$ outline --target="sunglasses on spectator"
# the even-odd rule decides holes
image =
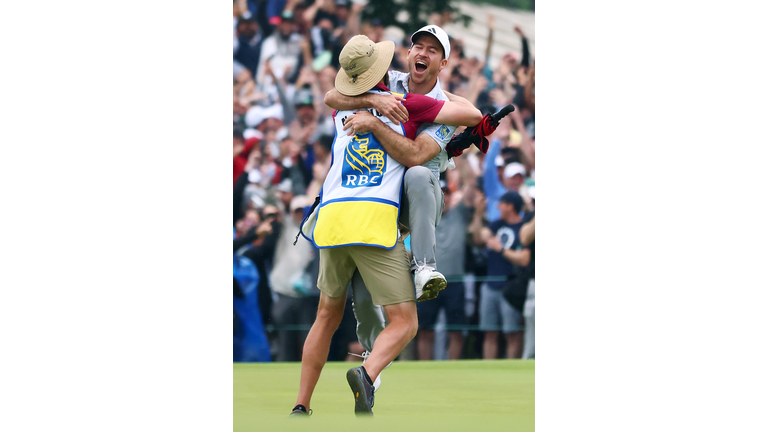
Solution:
[[[268,214],[264,214],[264,219],[267,219],[273,217],[277,217],[278,214],[276,213],[266,213]]]

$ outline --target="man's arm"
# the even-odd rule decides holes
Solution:
[[[347,119],[344,128],[348,135],[371,132],[382,144],[389,155],[402,164],[409,167],[423,164],[435,157],[443,149],[438,142],[427,134],[420,134],[414,141],[396,132],[369,113],[360,111]],[[482,119],[480,112],[472,106],[468,107],[467,104],[438,101],[423,95],[409,94],[405,102],[414,110],[413,121],[419,122],[444,124],[454,126],[461,125],[478,124]],[[349,98],[355,100],[358,98]]]
[[[360,34],[360,27],[361,13],[365,7],[365,4],[356,2],[353,2],[350,11],[350,13],[345,30],[342,41],[346,41],[354,35]]]
[[[244,236],[233,241],[233,252],[235,252],[243,246],[247,244],[255,242],[258,238],[266,236],[272,233],[272,228],[271,221],[265,221],[260,224],[256,226],[251,227]]]
[[[535,63],[531,68],[528,75],[529,79],[524,88],[524,98],[527,106],[531,111],[535,113]]]
[[[354,97],[345,96],[339,93],[335,88],[325,94],[325,104],[337,110],[351,110],[359,108],[373,108],[395,123],[404,123],[408,121],[408,111],[402,103],[405,99],[395,95],[379,95],[368,93]],[[454,126],[476,126],[482,119],[481,112],[465,99],[452,95],[454,99],[449,98],[432,123],[436,123]]]
[[[322,7],[323,0],[317,0],[305,10],[303,16],[304,20],[308,23],[313,23],[315,17],[318,11]]]
[[[525,246],[529,246],[535,239],[535,217],[529,222],[524,224],[520,229],[519,236],[520,234],[520,242]]]
[[[424,95],[415,94],[409,93],[406,97],[404,104],[411,112],[410,121],[429,124],[430,123],[448,126],[476,126],[483,118],[479,110],[466,100],[460,99],[454,96],[455,102],[449,101],[440,101]]]
[[[265,259],[270,259],[273,257],[277,242],[280,236],[281,228],[281,224],[273,219],[269,219],[264,222],[271,225],[271,232],[266,235],[263,242],[260,245],[252,247],[242,254],[250,259],[255,262],[260,258]]]
[[[527,39],[523,31],[519,26],[515,26],[514,31],[519,35],[521,39],[522,49],[522,58],[520,64],[521,66],[526,68],[529,67],[530,59],[530,52]]]
[[[481,122],[483,117],[480,111],[465,99],[461,98],[463,102],[458,100],[455,102],[450,100],[445,103],[433,122],[436,123],[454,126],[467,126],[472,127],[477,125]]]
[[[406,167],[418,166],[430,160],[439,153],[442,149],[433,139],[426,135],[419,135],[414,141],[396,132],[387,125],[366,111],[359,111],[346,119],[344,129],[348,135],[371,132],[380,142],[390,156]]]
[[[271,58],[265,61],[265,75],[272,77],[274,85],[277,91],[279,100],[283,110],[283,122],[288,125],[292,123],[297,117],[295,108],[293,104],[289,103],[287,96],[283,87],[285,83],[285,75],[282,80],[278,80],[271,69]]]
[[[444,92],[450,103],[448,107],[444,106],[440,113],[448,116],[461,117],[458,119],[464,121],[457,124],[439,121],[440,115],[435,119],[435,123],[447,124],[457,126],[465,126],[472,127],[478,125],[482,119],[482,113],[470,102],[464,98],[445,91]],[[447,109],[446,113],[442,112]]]
[[[526,134],[523,139],[521,144],[519,148],[522,153],[522,161],[526,166],[527,170],[535,169],[535,151],[532,144],[532,139]]]
[[[476,213],[470,226],[470,231],[472,235],[473,240],[476,245],[486,245],[488,241],[493,238],[493,233],[488,227],[482,226],[482,216],[478,218]]]
[[[491,50],[493,43],[493,37],[495,29],[494,16],[493,14],[487,14],[487,25],[489,29],[489,32],[487,40],[487,44],[485,54],[485,61],[487,64],[490,60]]]
[[[257,71],[257,75],[255,81],[260,89],[261,88],[264,87],[260,84],[264,83],[264,79],[266,74],[264,70],[264,65],[266,61],[276,54],[276,45],[274,39],[267,38],[263,42],[261,46],[260,58],[258,64]]]
[[[343,95],[335,89],[332,89],[326,93],[324,100],[325,104],[337,110],[352,110],[360,108],[373,108],[386,117],[395,123],[404,123],[408,121],[408,112],[401,102],[405,100],[401,97],[396,95],[389,95],[366,93],[359,96],[351,97]]]
[[[475,212],[472,221],[467,229],[472,235],[473,242],[478,245],[485,245],[486,243],[493,235],[491,230],[483,225],[483,217],[485,213],[486,201],[484,196],[480,193],[478,193],[475,198]]]
[[[314,163],[313,168],[313,177],[307,188],[305,195],[310,198],[314,197],[320,194],[324,182],[330,169],[331,156],[330,155],[324,160],[319,160]]]
[[[535,168],[535,151],[531,144],[532,139],[528,133],[521,115],[516,108],[516,110],[509,114],[517,130],[522,136],[522,142],[518,148],[522,152],[523,158],[522,162],[526,165],[526,168],[531,169]]]
[[[477,177],[474,172],[469,162],[464,158],[454,158],[455,164],[460,176],[461,184],[463,184],[465,189],[470,188],[474,189],[476,186],[476,181]],[[466,204],[469,208],[472,204],[472,202],[467,202]],[[468,195],[472,195],[472,193],[464,195],[466,196]]]
[[[487,86],[489,81],[482,72],[482,68],[477,68],[473,73],[468,84],[467,94],[467,100],[472,103],[476,103],[480,95]]]
[[[502,256],[510,262],[518,266],[522,267],[526,267],[530,262],[530,250],[526,249],[516,250],[506,249],[501,252]]]
[[[530,263],[530,250],[528,249],[515,250],[509,249],[504,249],[500,239],[493,237],[486,240],[486,246],[490,249],[500,254],[508,261],[518,266],[525,267]]]
[[[496,197],[500,194],[504,187],[500,180],[495,162],[496,158],[500,152],[501,144],[498,139],[493,139],[490,144],[490,148],[484,160],[484,164],[483,185],[486,196]]]

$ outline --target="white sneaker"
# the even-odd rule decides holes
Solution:
[[[418,270],[415,275],[415,281],[416,297],[418,302],[434,299],[438,296],[439,291],[445,289],[447,285],[447,281],[443,275],[429,267],[425,267]]]

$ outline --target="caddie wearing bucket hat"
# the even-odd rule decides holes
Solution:
[[[374,382],[382,370],[395,359],[415,334],[418,328],[413,281],[407,256],[398,227],[401,193],[406,167],[412,165],[407,155],[419,126],[439,120],[455,124],[466,121],[466,107],[420,95],[403,94],[401,98],[405,106],[413,113],[405,124],[393,122],[375,110],[344,110],[335,112],[333,118],[336,130],[331,167],[325,180],[318,203],[302,225],[302,235],[320,249],[320,267],[317,285],[321,295],[316,319],[305,343],[299,392],[293,415],[308,413],[311,396],[328,353],[331,338],[342,317],[348,285],[355,279],[358,285],[365,279],[371,306],[381,306],[389,319],[387,328],[377,330],[376,346],[368,347],[371,351],[364,366],[350,369],[346,377],[355,397],[355,413],[372,414]],[[394,52],[394,44],[389,41],[376,43],[359,34],[351,39],[340,52],[341,69],[336,79],[336,87],[346,95],[374,94],[389,95],[387,71]],[[392,146],[382,143],[381,138],[400,143]],[[371,323],[383,326],[383,315]]]
[[[388,69],[393,57],[395,45],[393,41],[386,41],[375,43],[363,35],[358,35],[351,38],[341,51],[339,58],[341,68],[337,74],[335,81],[335,88],[342,94],[348,96],[357,96],[367,92],[383,79]]]

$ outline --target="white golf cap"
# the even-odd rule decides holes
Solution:
[[[248,127],[253,128],[257,127],[265,120],[269,118],[275,118],[283,121],[283,112],[282,105],[278,104],[273,105],[268,107],[254,106],[249,109],[245,115],[245,122]]]
[[[289,129],[285,126],[283,126],[277,130],[275,134],[275,139],[278,143],[282,142],[282,140],[289,136]]]
[[[444,50],[444,58],[447,59],[450,55],[450,45],[449,38],[447,34],[443,29],[438,26],[434,25],[427,25],[412,34],[411,39],[410,39],[413,44],[415,36],[421,33],[426,33],[436,37],[441,44]]]
[[[525,177],[526,171],[525,166],[520,163],[514,162],[507,165],[504,170],[504,178],[510,178],[515,175],[519,174]]]
[[[265,119],[264,112],[264,108],[260,106],[254,106],[249,109],[245,115],[245,124],[250,128],[254,128],[258,126]]]
[[[254,137],[260,140],[264,138],[264,134],[260,131],[256,129],[250,128],[243,130],[243,138],[247,140]]]
[[[257,169],[252,169],[248,174],[248,181],[251,183],[260,183],[262,179],[262,177],[261,172]]]
[[[307,199],[305,195],[300,195],[292,198],[291,202],[289,207],[291,212],[292,212],[298,209],[302,209],[310,204]]]
[[[280,192],[292,192],[292,180],[289,178],[287,178],[283,180],[277,185],[276,190]]]

